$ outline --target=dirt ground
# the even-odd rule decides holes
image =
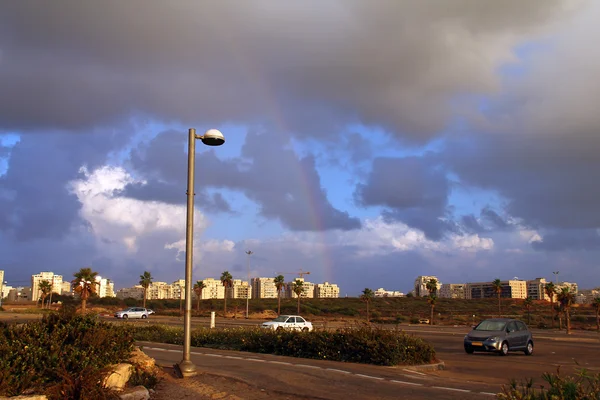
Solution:
[[[159,373],[160,381],[151,397],[152,400],[188,399],[209,400],[260,400],[264,399],[291,400],[298,397],[274,392],[270,392],[248,384],[239,380],[205,373],[201,373],[196,376],[191,378],[181,379],[176,376],[174,368],[162,367]]]

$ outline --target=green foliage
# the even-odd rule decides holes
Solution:
[[[502,393],[498,394],[497,398],[505,400],[567,400],[596,399],[600,399],[600,373],[590,374],[588,370],[583,369],[579,370],[575,376],[562,377],[558,368],[556,374],[547,373],[542,375],[544,380],[548,385],[547,389],[543,384],[536,390],[533,379],[527,379],[519,383],[515,380],[511,380],[508,386],[503,386]]]
[[[104,373],[104,368],[111,364],[127,360],[133,348],[133,338],[130,332],[123,328],[98,320],[94,315],[74,316],[67,313],[59,314],[54,313],[46,316],[41,320],[21,325],[0,325],[0,396],[10,396],[19,394],[30,389],[42,392],[47,389],[52,398],[62,399],[81,398],[103,398],[83,395],[94,390],[89,385],[97,386]],[[55,382],[63,382],[61,386]]]
[[[306,332],[265,330],[260,328],[252,329],[200,329],[192,332],[192,346],[206,347],[307,358],[391,366],[430,363],[435,361],[435,350],[430,344],[422,339],[399,332],[362,326],[354,329],[342,329],[335,331],[320,331]],[[177,344],[183,344],[183,330],[178,328],[155,325],[130,327],[136,340],[150,341]]]
[[[128,382],[131,386],[143,386],[149,389],[154,389],[157,385],[159,383],[159,379],[155,373],[146,370],[138,366],[134,366],[131,377]]]

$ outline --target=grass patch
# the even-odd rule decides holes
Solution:
[[[567,400],[600,399],[600,373],[591,373],[585,369],[581,369],[573,376],[568,376],[564,377],[560,375],[560,367],[555,374],[546,373],[542,376],[545,383],[536,387],[533,379],[526,379],[519,382],[512,380],[509,385],[503,386],[502,391],[497,397],[498,399],[509,400]]]
[[[311,332],[275,331],[258,328],[250,329],[239,328],[229,329],[197,329],[192,332],[191,345],[197,347],[205,347],[315,359],[325,359],[335,361],[350,362],[388,366],[401,365],[427,364],[435,361],[435,351],[432,345],[420,338],[399,332],[363,326],[355,329],[342,329],[335,331],[320,330]],[[136,340],[176,344],[181,345],[183,341],[183,332],[181,328],[168,327],[160,325],[138,327],[129,327]]]

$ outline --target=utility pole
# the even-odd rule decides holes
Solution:
[[[249,317],[249,301],[251,285],[250,282],[250,256],[255,253],[249,250],[247,252],[246,250],[247,258],[247,272],[248,286],[246,298],[246,319],[250,318]]]

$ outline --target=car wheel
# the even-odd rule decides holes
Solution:
[[[124,319],[128,319],[128,315],[126,314],[124,314],[122,318]]]
[[[304,332],[308,332],[309,330],[309,328],[307,327],[305,327],[301,330]]]
[[[468,354],[472,354],[474,353],[474,349],[473,348],[469,346],[465,346],[464,348],[466,353]]]
[[[529,356],[533,354],[534,346],[532,341],[529,341],[525,350],[524,351],[525,355],[527,355]]]
[[[507,342],[505,340],[501,345],[500,352],[498,353],[502,356],[506,356],[507,355],[509,351],[509,347]]]
[[[283,329],[284,328],[280,326],[276,328],[276,331],[282,331]]]

